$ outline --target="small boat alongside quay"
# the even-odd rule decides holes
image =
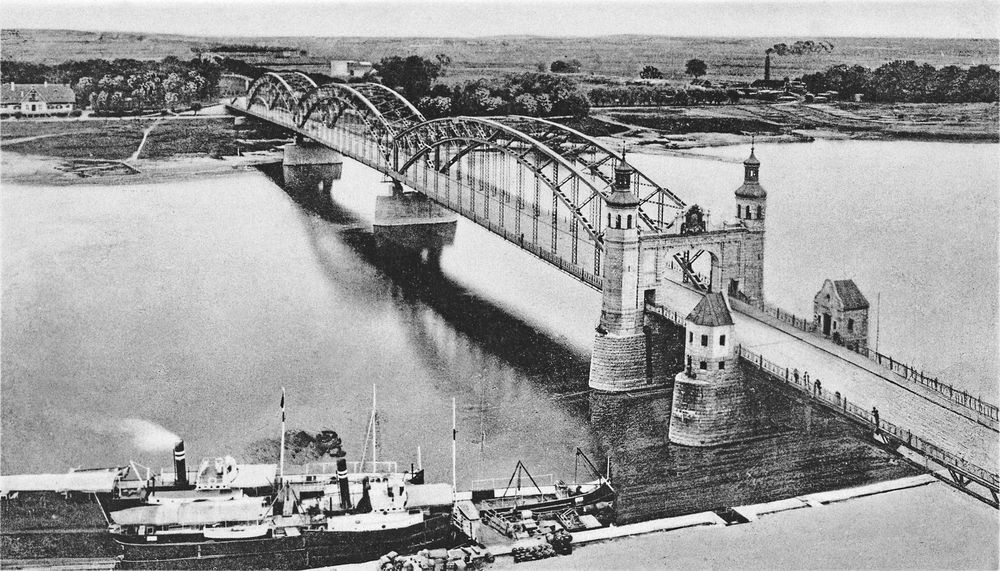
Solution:
[[[488,544],[548,535],[562,531],[569,532],[605,527],[614,521],[614,502],[616,495],[609,478],[600,474],[583,452],[577,449],[577,459],[583,459],[597,479],[577,484],[567,484],[560,481],[552,485],[539,485],[522,462],[518,463],[506,487],[488,488],[456,493],[454,516],[456,526],[472,539]]]

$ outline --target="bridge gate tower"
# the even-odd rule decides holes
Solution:
[[[737,290],[754,301],[764,301],[763,265],[766,207],[767,194],[759,181],[760,161],[756,158],[752,147],[750,156],[743,162],[745,173],[744,182],[735,192],[737,208],[737,222],[741,223],[746,230],[746,235],[742,238],[740,256],[738,263],[740,267],[731,269],[725,273],[731,276],[736,275],[742,278],[742,283],[732,278],[726,286],[730,295],[735,295]]]
[[[662,331],[659,324],[647,322],[639,286],[640,277],[639,198],[631,192],[634,171],[622,156],[615,170],[614,189],[606,201],[603,265],[602,309],[592,354],[589,385],[593,389],[611,392],[627,391],[668,384],[670,380],[668,361],[670,352],[667,332]]]

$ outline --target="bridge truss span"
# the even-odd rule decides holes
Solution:
[[[558,123],[531,117],[451,117],[428,121],[409,101],[388,87],[372,83],[316,85],[308,76],[297,72],[268,72],[250,84],[246,98],[225,103],[232,110],[261,118],[329,147],[400,182],[600,290],[603,232],[600,223],[621,157],[603,143]],[[637,170],[632,177],[632,192],[639,198],[641,231],[653,234],[667,230],[685,205],[681,199]]]

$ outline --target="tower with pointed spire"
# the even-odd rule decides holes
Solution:
[[[671,415],[668,436],[672,443],[689,446],[712,446],[732,442],[746,436],[745,421],[746,397],[742,374],[739,367],[734,324],[727,301],[722,293],[712,292],[706,294],[685,319],[685,369],[676,375],[674,382]]]
[[[760,184],[759,177],[761,163],[755,156],[754,145],[752,144],[750,156],[744,161],[744,182],[735,192],[737,222],[747,230],[747,237],[742,243],[739,267],[737,271],[738,278],[728,285],[731,296],[736,289],[753,300],[763,300],[763,267],[767,193]]]
[[[662,363],[667,349],[657,342],[657,334],[645,325],[644,309],[639,287],[639,200],[632,188],[634,169],[626,162],[624,149],[614,173],[615,178],[611,194],[605,199],[606,211],[603,236],[604,253],[602,263],[602,309],[591,360],[590,388],[608,392],[624,391],[667,382],[669,378]]]

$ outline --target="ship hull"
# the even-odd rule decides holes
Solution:
[[[155,543],[138,543],[135,537],[115,537],[125,552],[115,569],[302,569],[347,564],[375,560],[390,551],[405,553],[448,546],[454,541],[450,514],[433,514],[419,524],[403,528],[357,532],[305,531],[299,536],[214,541],[210,540]]]

